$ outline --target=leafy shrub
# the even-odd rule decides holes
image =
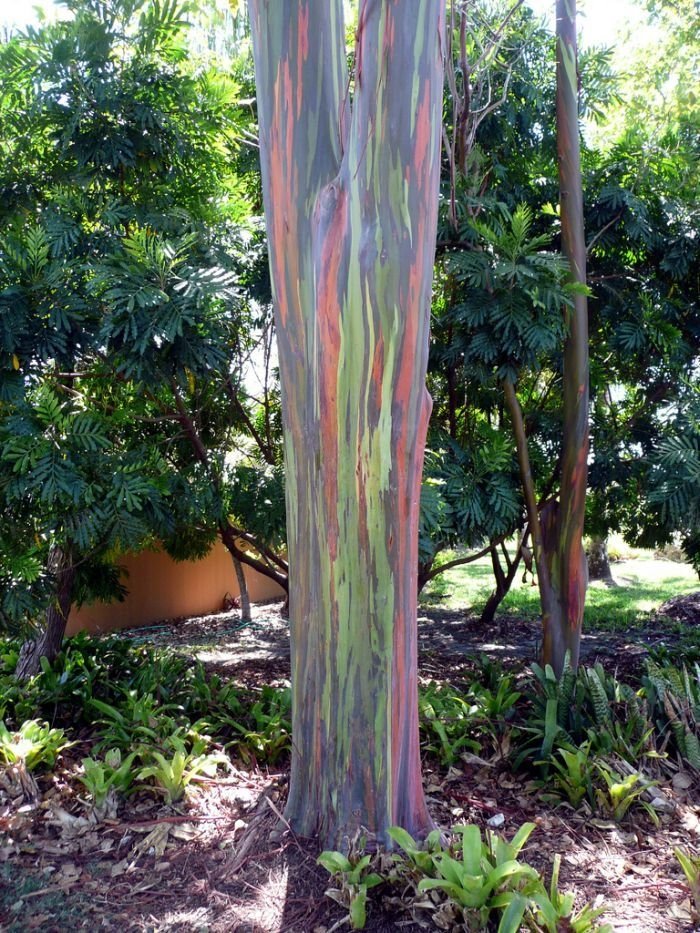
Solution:
[[[509,731],[515,708],[521,694],[513,689],[514,681],[510,675],[502,675],[493,690],[479,683],[472,684],[466,693],[461,693],[448,686],[431,683],[419,691],[419,714],[424,749],[437,756],[443,765],[453,765],[463,751],[481,752],[483,740],[487,740],[497,748],[501,747],[503,736]]]

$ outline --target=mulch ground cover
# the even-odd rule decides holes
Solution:
[[[151,796],[134,795],[114,819],[95,822],[87,818],[77,782],[70,777],[90,749],[79,742],[61,755],[60,767],[38,779],[41,800],[19,806],[0,792],[0,928],[15,933],[85,929],[215,931],[238,933],[329,933],[342,920],[345,911],[323,894],[329,883],[327,872],[316,864],[317,848],[283,828],[286,771],[235,770],[221,778],[199,780],[185,802],[168,808]],[[618,931],[692,931],[688,890],[673,852],[675,845],[700,849],[700,786],[682,770],[660,786],[673,808],[655,828],[643,812],[615,825],[562,805],[546,804],[521,776],[513,775],[496,756],[490,761],[468,756],[450,770],[426,759],[424,777],[429,806],[438,826],[466,820],[481,826],[495,825],[509,838],[525,820],[537,824],[522,857],[549,877],[554,853],[562,854],[561,888],[575,891],[580,902],[607,902],[606,919]],[[196,652],[208,668],[247,686],[282,683],[289,678],[288,627],[278,605],[256,606],[252,624],[241,625],[237,611],[125,632],[123,636]],[[484,629],[460,612],[432,609],[420,619],[421,678],[459,684],[470,679],[483,652],[518,672],[537,654],[539,626],[526,621]],[[654,627],[633,636],[591,635],[584,638],[583,663],[599,660],[619,677],[639,669]],[[435,929],[425,911],[414,916],[393,904],[371,903],[367,931]],[[700,624],[700,594],[672,607],[686,624]]]

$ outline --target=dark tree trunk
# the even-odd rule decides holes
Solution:
[[[593,536],[590,541],[589,547],[587,552],[588,572],[589,580],[601,580],[609,586],[615,586],[616,584],[613,578],[609,560],[607,536]]]
[[[72,602],[73,589],[75,578],[75,570],[70,552],[55,547],[50,558],[50,567],[56,581],[56,592],[54,600],[47,610],[45,626],[35,639],[27,641],[22,646],[14,674],[20,681],[24,681],[40,673],[42,656],[53,662],[60,651]]]
[[[433,568],[433,560],[427,563],[419,563],[418,568],[417,587],[417,591],[419,595],[428,582],[432,579],[431,572]]]
[[[485,624],[493,621],[497,607],[508,592],[507,577],[502,568],[497,547],[493,546],[491,549],[490,554],[496,587],[494,591],[489,598],[480,617],[480,623]]]
[[[222,541],[228,550],[234,562],[234,569],[237,560],[240,564],[245,565],[278,584],[288,594],[288,574],[282,563],[271,551],[267,551],[272,558],[268,564],[261,558],[254,558],[241,548],[238,543],[241,532],[225,522],[219,524],[219,534]],[[262,545],[256,544],[259,550],[263,549]]]
[[[525,535],[513,559],[510,563],[505,574],[502,568],[496,547],[492,548],[492,563],[494,567],[494,574],[496,581],[496,587],[489,597],[480,615],[479,622],[483,625],[491,624],[494,620],[498,608],[509,592],[517,574],[523,555],[522,548],[526,539]],[[498,564],[498,571],[495,569]]]
[[[232,560],[239,588],[239,592],[241,616],[241,621],[246,622],[250,622],[252,618],[249,592],[243,566],[236,556],[232,555]]]

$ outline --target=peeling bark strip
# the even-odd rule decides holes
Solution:
[[[431,284],[436,232],[441,120],[443,4],[430,0],[365,0],[361,3],[352,114],[348,98],[342,0],[249,0],[254,45],[264,191],[279,348],[285,434],[292,654],[294,751],[286,817],[297,832],[336,844],[362,824],[386,842],[386,829],[396,823],[421,836],[431,825],[422,792],[418,738],[416,596],[418,508],[424,446],[431,401],[425,388]]]

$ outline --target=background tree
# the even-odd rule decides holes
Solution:
[[[555,89],[552,38],[532,24],[527,11],[504,6],[489,23],[486,36],[499,35],[499,54],[492,58],[489,81],[472,80],[472,87],[490,88],[490,96],[471,98],[478,114],[491,100],[499,105],[476,126],[467,173],[453,181],[448,158],[443,176],[445,209],[439,235],[430,383],[435,402],[429,442],[442,452],[444,434],[466,451],[482,445],[487,463],[493,438],[510,431],[501,393],[504,372],[517,379],[516,390],[528,442],[529,460],[539,508],[557,492],[561,464],[563,319],[558,310],[557,283],[548,273],[560,242],[556,204],[558,193],[555,135],[551,119]],[[668,405],[673,403],[693,362],[698,339],[696,271],[697,165],[687,128],[693,110],[670,106],[664,128],[658,111],[653,135],[641,116],[627,127],[619,116],[627,83],[613,74],[609,51],[587,48],[580,58],[581,116],[588,120],[582,153],[590,292],[592,434],[591,487],[587,500],[587,533],[604,538],[609,531],[621,531],[630,542],[652,546],[667,539],[670,526],[660,523],[658,509],[649,499],[648,469]],[[423,536],[430,577],[440,572],[439,547],[459,541],[455,514],[469,515],[473,495],[476,513],[490,484],[511,490],[517,506],[510,511],[508,538],[522,525],[523,504],[517,493],[514,465],[495,454],[496,469],[473,474],[465,467],[462,498],[449,455],[440,455],[432,462]],[[519,553],[501,542],[503,514],[491,499],[483,523],[461,539],[471,548],[490,547],[497,585],[483,612],[489,619],[516,576]],[[542,237],[533,251],[512,250],[512,219],[526,205],[530,223],[523,243]],[[480,14],[474,4],[468,10],[466,57],[477,64],[484,44],[469,45]],[[448,80],[446,134],[452,141],[451,86]],[[442,538],[436,522],[444,516],[451,536]],[[519,308],[519,318],[507,318],[507,308]],[[455,557],[456,562],[471,559],[477,551]],[[451,216],[454,189],[457,229]],[[454,45],[459,49],[461,18]],[[539,303],[552,302],[546,315]]]
[[[516,3],[499,7],[498,17],[485,32],[489,42],[474,42],[466,20],[475,13],[458,4],[452,7],[454,61],[448,82],[451,122],[446,130],[449,170],[449,207],[444,238],[445,297],[436,332],[435,358],[446,367],[447,426],[454,440],[468,410],[485,405],[489,421],[502,427],[504,401],[510,413],[517,441],[521,480],[527,506],[528,527],[524,535],[533,534],[537,560],[543,561],[540,509],[531,459],[533,425],[526,422],[514,383],[524,380],[527,395],[553,399],[552,386],[561,386],[562,368],[557,356],[568,332],[567,319],[582,296],[581,284],[565,287],[565,266],[553,251],[556,229],[545,226],[542,191],[556,167],[552,130],[542,96],[555,83],[533,49],[547,40],[530,15]],[[497,587],[484,612],[489,619],[514,578],[520,554],[512,558],[503,544],[503,531],[494,521],[510,526],[510,533],[522,522],[510,496],[489,513],[493,525],[490,549]],[[569,563],[562,559],[562,545],[549,542],[558,554],[556,571],[545,566],[538,578],[541,587],[545,628],[549,632],[563,611],[559,575],[571,576]],[[552,500],[549,512],[554,512],[555,490],[566,501],[571,477],[561,466],[568,461],[569,440],[557,451],[557,436],[544,437],[543,460],[556,468],[542,489],[544,500]],[[476,404],[470,402],[470,389],[454,391],[460,377],[471,387]],[[536,213],[517,199],[534,201]],[[490,80],[484,80],[478,69],[488,69]],[[502,112],[508,114],[507,128],[503,133]],[[457,409],[458,396],[468,400]],[[526,159],[518,157],[528,145]]]
[[[587,582],[587,569],[583,546],[589,443],[589,383],[588,314],[586,293],[586,251],[580,157],[578,67],[575,0],[556,0],[557,75],[557,141],[562,249],[569,263],[571,281],[577,286],[567,322],[568,328],[563,360],[563,428],[558,508],[541,523],[540,535],[536,530],[537,516],[535,498],[526,491],[543,612],[543,661],[551,664],[557,674],[562,672],[567,654],[574,669],[578,664]]]
[[[257,342],[255,315],[265,318],[264,306],[250,304],[256,282],[265,293],[260,234],[246,220],[251,205],[236,172],[239,132],[251,117],[235,105],[239,87],[210,67],[191,71],[185,60],[183,11],[175,6],[126,2],[110,5],[97,1],[69,5],[75,18],[17,36],[1,50],[3,134],[0,140],[3,231],[0,256],[2,446],[0,488],[11,521],[2,538],[8,585],[4,598],[5,616],[37,619],[42,605],[49,610],[51,637],[38,639],[21,673],[36,669],[39,656],[57,651],[72,600],[120,593],[113,567],[121,552],[163,541],[178,558],[204,553],[217,533],[231,532],[236,514],[228,479],[251,464],[236,482],[252,489],[254,461],[242,451],[235,462],[226,459],[234,434],[248,431],[247,452],[261,439],[269,467],[267,484],[279,485],[268,410],[262,412],[261,435],[253,427],[257,416],[244,391],[244,367]],[[233,556],[253,562],[254,536],[243,530],[247,543],[231,538]],[[201,438],[211,443],[202,462]],[[269,538],[280,523],[268,522]],[[30,591],[17,595],[27,580]]]

